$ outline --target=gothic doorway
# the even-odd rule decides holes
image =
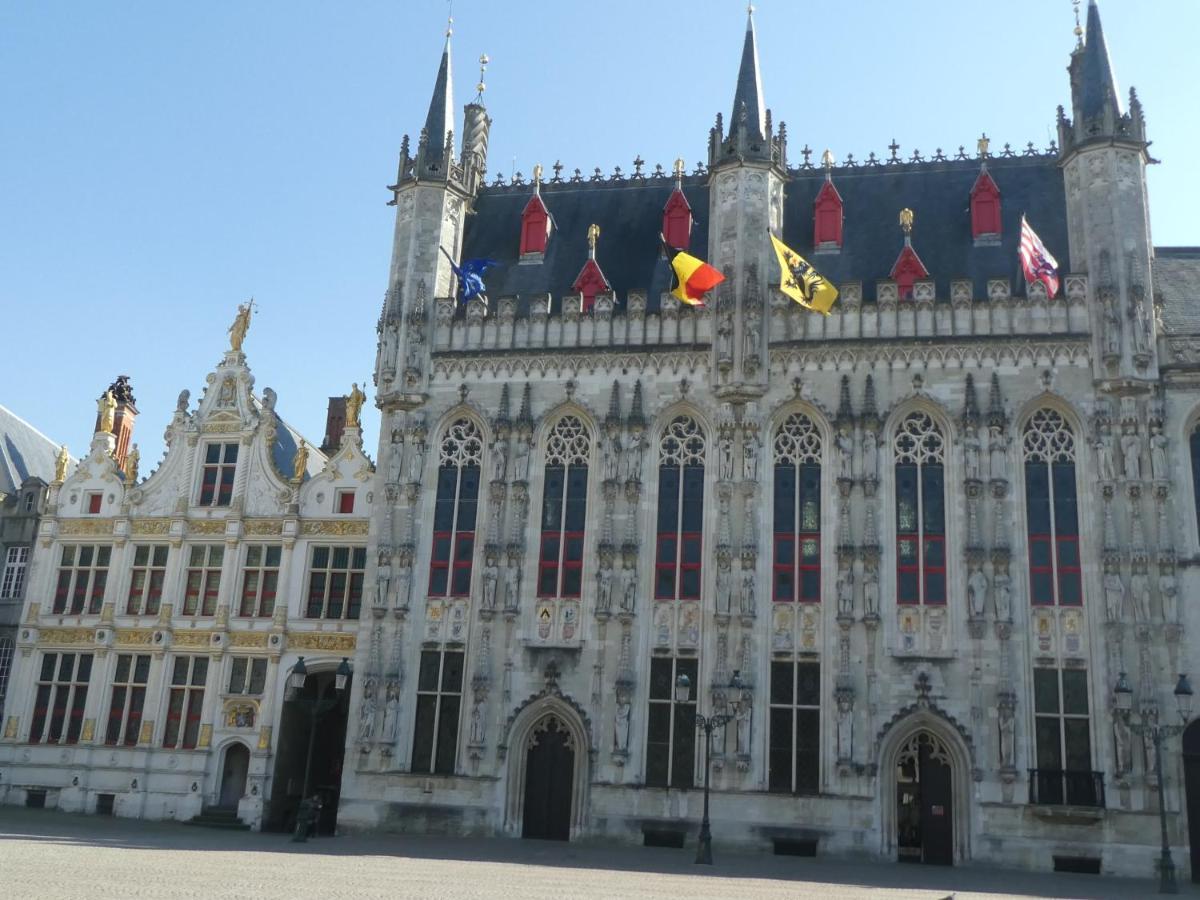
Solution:
[[[322,807],[317,829],[319,834],[331,835],[335,832],[348,720],[350,687],[339,693],[335,687],[335,661],[329,661],[327,670],[315,670],[314,664],[308,663],[308,676],[298,696],[284,702],[280,718],[274,773],[266,819],[268,829],[289,831],[293,829],[308,768],[308,794],[321,797]]]
[[[526,743],[524,806],[522,836],[529,839],[570,840],[572,795],[574,787],[575,749],[574,739],[555,715],[547,715],[534,726]]]
[[[1192,722],[1185,730],[1182,737],[1183,764],[1191,866],[1191,878],[1194,883],[1200,883],[1200,720]]]
[[[954,850],[952,766],[950,753],[937,737],[927,731],[918,731],[902,745],[896,761],[896,816],[898,857],[900,861],[944,865],[953,865]]]
[[[249,749],[241,742],[234,742],[227,747],[224,756],[219,801],[218,806],[227,809],[236,809],[240,800],[244,796],[249,765]]]

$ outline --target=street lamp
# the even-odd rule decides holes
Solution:
[[[695,719],[697,728],[703,731],[705,742],[704,767],[704,785],[703,814],[695,864],[713,865],[709,811],[710,789],[710,760],[712,737],[712,732],[735,718],[735,715],[716,713],[706,717],[696,712]],[[690,680],[686,674],[680,674],[675,683],[675,702],[681,704],[690,702],[691,697],[691,687]],[[734,692],[740,691],[742,686],[739,671],[734,671],[729,688]],[[731,704],[736,712],[738,703],[735,699]]]
[[[1149,720],[1143,715],[1142,723],[1130,724],[1131,730],[1138,734],[1151,736],[1155,754],[1155,764],[1159,787],[1159,807],[1161,838],[1161,855],[1159,867],[1159,893],[1168,894],[1178,893],[1175,865],[1172,858],[1168,835],[1166,812],[1165,781],[1162,758],[1162,745],[1164,738],[1181,733],[1190,719],[1193,696],[1193,690],[1186,674],[1180,673],[1173,692],[1181,724],[1175,726],[1158,723],[1156,719]],[[1114,698],[1117,711],[1127,714],[1132,710],[1133,691],[1125,672],[1121,672],[1114,688]]]
[[[308,713],[310,720],[310,728],[301,794],[301,808],[298,814],[297,827],[293,840],[306,841],[309,828],[315,817],[315,811],[308,795],[317,726],[320,719],[339,704],[352,671],[347,658],[343,657],[335,672],[333,697],[316,696],[311,698],[302,696],[308,673],[304,658],[300,657],[289,673],[286,682],[286,699],[290,702],[301,705]]]

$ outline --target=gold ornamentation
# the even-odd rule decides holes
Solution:
[[[307,464],[309,456],[309,451],[306,443],[302,438],[294,456],[292,480],[297,483],[302,481],[307,470]]]
[[[170,519],[144,519],[131,521],[131,533],[137,535],[161,535],[168,534],[170,529]]]
[[[125,482],[127,486],[132,486],[137,484],[139,474],[138,471],[140,460],[140,452],[137,444],[133,444],[127,455],[124,467]]]
[[[283,525],[282,520],[272,519],[252,519],[244,521],[244,530],[247,535],[277,535],[282,533]]]
[[[41,630],[39,637],[39,644],[48,644],[65,645],[91,643],[94,639],[94,633],[91,629],[83,628],[51,628]]]
[[[36,624],[40,611],[40,603],[36,602],[33,602],[29,604],[25,621],[26,624]]]
[[[90,536],[111,535],[113,531],[113,520],[66,520],[59,523],[59,534],[63,536]]]
[[[242,344],[250,326],[250,323],[254,301],[252,297],[249,302],[238,306],[238,311],[233,322],[228,330],[231,351],[240,352],[242,348]]]
[[[266,648],[268,641],[268,634],[261,632],[231,632],[229,635],[229,643],[231,647],[242,648]]]
[[[9,716],[6,723],[4,734],[5,740],[15,740],[17,736],[19,728],[19,716]]]
[[[911,234],[914,220],[914,214],[912,210],[906,207],[900,211],[899,218],[899,222],[902,229],[906,235]]]
[[[153,734],[153,729],[154,723],[150,720],[143,720],[138,739],[138,743],[142,745],[147,745],[152,742]]]
[[[98,408],[99,418],[98,433],[107,433],[111,434],[113,431],[117,402],[110,388],[102,396],[98,401]]]
[[[226,530],[226,526],[224,520],[195,520],[188,523],[188,529],[189,533],[200,535],[215,535],[224,534]]]
[[[600,236],[600,229],[597,224],[593,223],[589,226],[587,233],[587,239],[589,247],[590,255],[594,257],[597,243]]]
[[[301,526],[301,533],[306,536],[322,535],[333,536],[356,536],[368,534],[369,521],[339,521],[315,520],[303,522]]]
[[[272,730],[272,726],[267,725],[261,728],[258,743],[258,749],[263,750],[269,749],[271,740]]]
[[[250,702],[235,702],[228,705],[225,712],[225,728],[253,728],[257,719],[258,709],[257,704]]]
[[[200,729],[199,737],[197,746],[201,749],[207,749],[211,744],[212,728],[212,724],[203,724]]]
[[[68,469],[70,462],[70,458],[67,447],[64,443],[60,447],[56,458],[54,479],[55,483],[62,483],[66,478]]]
[[[82,743],[89,743],[94,740],[95,732],[95,721],[92,717],[84,720],[80,739]]]
[[[831,150],[827,148],[824,152],[821,159],[823,167],[828,170],[833,168],[835,160]]]
[[[343,633],[325,633],[303,632],[290,634],[288,638],[289,648],[298,649],[343,652],[356,650],[356,635]]]
[[[153,631],[149,629],[117,629],[115,637],[117,645],[151,645],[153,642]]]
[[[356,382],[352,386],[352,390],[346,398],[346,427],[352,427],[357,428],[361,426],[360,418],[361,410],[366,398],[364,393],[359,389]]]
[[[977,142],[977,147],[978,153],[981,158],[989,156],[988,155],[990,140],[984,132]]]
[[[675,159],[674,163],[673,172],[676,179],[680,180],[684,177],[686,164],[684,159],[680,157]]]
[[[174,633],[172,642],[174,646],[183,647],[198,647],[207,646],[210,642],[212,631],[178,631]]]

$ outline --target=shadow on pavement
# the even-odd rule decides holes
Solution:
[[[694,838],[681,850],[592,842],[567,843],[486,837],[482,838],[358,833],[294,844],[289,834],[222,831],[172,822],[150,822],[0,806],[0,843],[16,840],[62,845],[172,852],[183,850],[230,852],[246,851],[335,856],[374,856],[557,867],[782,881],[928,891],[941,898],[963,892],[1051,898],[1144,898],[1156,892],[1157,884],[1149,880],[1020,871],[972,865],[944,868],[883,862],[876,860],[815,859],[732,852],[716,846],[714,867],[694,865]],[[1197,886],[1181,882],[1181,894],[1200,896]]]

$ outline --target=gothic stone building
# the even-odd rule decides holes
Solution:
[[[1095,3],[1070,61],[1070,112],[1061,110],[1055,146],[936,157],[797,160],[764,104],[753,24],[748,24],[731,115],[710,130],[707,165],[574,176],[555,164],[552,177],[484,183],[490,121],[480,92],[454,131],[449,39],[415,153],[404,139],[393,201],[397,214],[389,288],[380,322],[376,379],[382,427],[370,554],[381,604],[364,613],[339,821],[357,827],[641,841],[695,834],[705,759],[693,713],[730,715],[711,737],[717,841],[807,844],[824,853],[1052,868],[1055,857],[1090,857],[1110,871],[1151,875],[1161,802],[1175,843],[1187,843],[1179,741],[1169,740],[1162,774],[1134,726],[1176,719],[1171,691],[1190,661],[1185,637],[1200,625],[1188,604],[1198,543],[1188,447],[1199,406],[1196,345],[1175,335],[1194,327],[1200,260],[1150,244],[1145,168],[1149,160],[1141,103],[1118,96]],[[768,229],[807,257],[842,293],[829,318],[807,312],[778,291]],[[726,274],[707,307],[681,306],[671,295],[658,234]],[[1058,295],[1015,279],[1022,212],[1064,263]],[[442,248],[453,258],[492,257],[487,302],[456,303],[454,274]],[[1123,671],[1137,699],[1133,713],[1114,715],[1114,689]],[[380,706],[394,691],[400,713]]]
[[[394,192],[395,239],[375,374],[382,429],[376,470],[350,428],[294,480],[297,439],[276,416],[272,391],[257,397],[240,351],[224,356],[195,411],[182,399],[159,470],[135,485],[107,431],[65,483],[51,485],[18,639],[18,665],[0,746],[0,797],[153,817],[188,817],[208,805],[235,809],[250,824],[285,823],[302,790],[305,732],[318,699],[341,704],[320,730],[325,746],[313,779],[345,828],[649,841],[691,840],[700,815],[705,755],[694,714],[729,716],[711,735],[713,805],[717,842],[942,863],[987,862],[1044,869],[1084,857],[1112,873],[1151,875],[1161,806],[1175,846],[1189,842],[1185,773],[1197,778],[1198,727],[1167,740],[1161,772],[1139,726],[1175,722],[1171,690],[1189,665],[1200,542],[1194,496],[1200,397],[1200,253],[1152,246],[1145,178],[1148,146],[1140,102],[1121,103],[1094,3],[1070,64],[1070,103],[1052,148],[904,158],[789,158],[786,128],[765,109],[752,24],[748,25],[731,114],[710,131],[707,164],[589,176],[565,171],[484,182],[490,120],[480,91],[455,131],[448,40],[417,146],[404,141]],[[768,230],[802,253],[841,290],[830,317],[809,313],[780,293]],[[659,234],[726,274],[705,307],[681,306],[671,295]],[[1016,262],[1022,212],[1062,262],[1060,293],[1023,282]],[[489,302],[459,303],[448,257],[499,260],[487,276]],[[301,654],[316,677],[301,702],[287,701],[283,684]],[[330,694],[333,671],[345,654],[355,670],[348,698]]]
[[[309,781],[313,788],[336,802],[348,701],[334,692],[334,671],[343,657],[354,657],[363,594],[373,466],[362,451],[358,427],[336,429],[328,456],[316,449],[300,451],[301,438],[279,416],[270,387],[258,394],[241,348],[226,352],[194,407],[185,389],[166,432],[166,454],[149,476],[141,479],[131,438],[136,409],[127,383],[114,385],[115,409],[110,426],[99,417],[89,454],[51,481],[26,582],[25,603],[16,634],[17,655],[0,748],[0,801],[147,818],[194,818],[213,806],[253,827],[287,824],[300,801],[313,700],[324,699]],[[285,703],[286,675],[303,656],[309,675],[298,702]]]

